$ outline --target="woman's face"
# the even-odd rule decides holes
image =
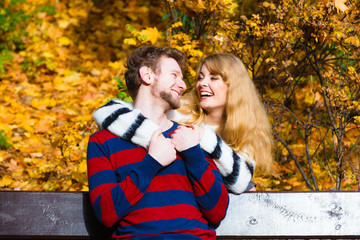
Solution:
[[[203,64],[200,72],[198,80],[196,85],[196,89],[198,96],[200,100],[200,107],[204,109],[208,114],[212,113],[214,111],[220,111],[221,115],[223,111],[224,111],[227,99],[228,86],[223,80],[221,76],[217,74],[210,73],[206,65],[207,64]]]

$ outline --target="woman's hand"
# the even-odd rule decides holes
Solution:
[[[195,125],[191,125],[190,127],[183,126],[179,126],[171,136],[172,142],[178,152],[180,152],[188,149],[199,144],[202,135],[202,131],[200,130],[199,126]]]
[[[153,134],[150,141],[148,153],[163,166],[166,166],[170,164],[176,160],[176,151],[173,144],[172,145],[172,140],[163,136],[161,130],[156,130]]]

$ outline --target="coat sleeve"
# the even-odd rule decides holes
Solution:
[[[147,149],[152,135],[155,130],[159,129],[159,126],[152,121],[143,116],[138,109],[133,109],[133,105],[117,99],[113,99],[103,106],[98,109],[94,114],[94,118],[101,129],[106,129],[118,136],[128,141]],[[211,159],[214,159],[215,164],[219,170],[224,180],[224,184],[231,193],[239,194],[246,190],[252,177],[255,167],[255,163],[253,160],[245,161],[244,155],[247,154],[240,152],[236,153],[218,136],[211,130],[206,127],[199,146],[206,152],[210,154]],[[170,117],[174,115],[174,111],[167,115]]]
[[[236,153],[217,135],[211,130],[205,127],[204,134],[200,142],[200,145],[203,150],[209,154],[211,159],[213,159],[223,178],[225,184],[228,190],[233,193],[239,194],[247,190],[252,178],[255,166],[255,162],[251,159],[245,160],[244,155],[246,156],[246,154],[241,152]]]
[[[90,199],[96,216],[106,227],[111,227],[128,213],[144,195],[152,179],[162,167],[160,163],[159,163],[148,154],[146,154],[140,163],[133,168],[127,176],[120,176],[114,171],[113,166],[109,158],[108,150],[101,144],[101,140],[95,135],[90,136],[87,153],[87,161],[90,197]]]
[[[224,184],[220,173],[211,159],[206,159],[204,154],[199,145],[197,145],[181,152],[180,154],[185,163],[195,196],[202,212],[206,218],[211,224],[216,225],[225,217],[229,201],[228,193]]]
[[[96,110],[93,116],[95,120],[101,129],[105,129],[120,137],[125,140],[133,143],[143,148],[148,149],[148,148],[152,134],[160,127],[152,121],[144,117],[138,109],[133,109],[132,105],[123,101],[117,99],[113,99],[103,106]]]

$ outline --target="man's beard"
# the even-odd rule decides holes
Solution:
[[[171,93],[168,93],[164,91],[160,92],[160,94],[161,98],[167,102],[172,108],[173,109],[178,109],[180,106],[180,101],[175,100]]]
[[[160,90],[159,87],[159,81],[158,77],[156,77],[155,82],[154,86],[153,84],[152,92],[155,93],[159,93],[158,97],[159,96],[164,100],[170,105],[172,109],[178,109],[180,106],[180,101],[175,99],[174,98],[171,93],[172,92],[167,92],[164,90]]]

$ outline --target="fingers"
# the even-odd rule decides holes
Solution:
[[[193,125],[188,126],[184,126],[182,125],[178,126],[174,132],[174,133],[178,132],[182,132],[188,130],[195,130],[193,129],[199,126],[195,125],[191,124]]]
[[[153,134],[151,138],[151,140],[155,139],[159,139],[160,138],[161,139],[165,137],[162,135],[162,133],[161,129],[157,129]]]
[[[200,140],[199,127],[195,125],[193,125],[188,127],[184,126],[179,126],[172,135],[171,137],[172,141],[172,143],[175,147],[176,150],[180,152],[190,148],[198,144]]]
[[[201,136],[202,135],[200,129],[201,128],[197,125],[192,124],[191,127],[194,132],[194,135],[195,133],[197,137],[198,135]]]
[[[197,125],[192,124],[190,127],[195,131],[197,131],[199,128],[199,126]]]
[[[166,166],[172,163],[176,158],[176,151],[172,143],[171,139],[167,138],[165,138],[162,134],[161,130],[158,130],[153,133],[149,146],[149,148],[148,153],[163,166]]]

